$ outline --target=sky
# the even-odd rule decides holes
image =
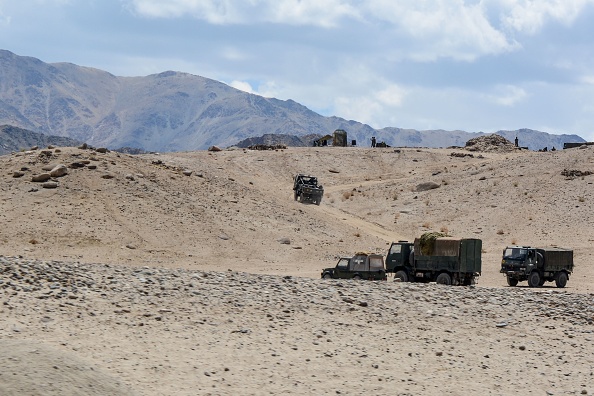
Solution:
[[[590,142],[594,139],[594,0],[17,0],[0,0],[0,48],[22,56],[34,57],[48,63],[65,62],[101,69],[119,76],[143,76],[171,70],[189,73],[217,80],[247,92],[284,100],[291,99],[325,116],[336,116],[365,123],[375,128],[396,127],[422,130],[437,129],[491,132],[527,128],[558,134],[578,134]]]

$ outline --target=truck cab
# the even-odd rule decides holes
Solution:
[[[386,271],[395,274],[395,280],[399,280],[403,282],[409,281],[410,275],[413,271],[413,263],[410,261],[413,260],[414,243],[406,241],[399,241],[391,244],[386,259]]]
[[[387,280],[384,263],[384,259],[382,255],[362,253],[358,253],[351,257],[341,257],[335,267],[329,268],[325,268],[322,272],[321,277],[324,279],[339,279],[372,280]]]

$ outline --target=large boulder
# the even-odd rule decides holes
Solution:
[[[68,170],[66,166],[62,164],[60,164],[56,166],[50,171],[50,176],[53,177],[61,177],[67,174],[68,172]]]

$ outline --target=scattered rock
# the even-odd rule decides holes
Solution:
[[[569,179],[574,179],[578,177],[588,176],[593,174],[593,172],[591,171],[571,170],[565,169],[561,172],[561,176],[562,175]]]
[[[50,171],[50,176],[53,177],[60,177],[64,176],[68,173],[68,169],[65,165],[61,164],[60,164],[56,166]]]
[[[416,186],[415,191],[419,192],[426,191],[439,188],[440,186],[440,184],[430,181],[429,182],[425,182],[421,183]]]
[[[53,189],[58,187],[58,183],[57,182],[49,181],[42,184],[42,187],[48,189]]]
[[[289,245],[291,244],[291,240],[289,238],[285,237],[278,239],[278,242],[281,244],[285,244]]]
[[[466,142],[465,148],[470,151],[497,152],[509,152],[514,151],[518,149],[514,144],[502,136],[494,134],[476,137],[471,139]]]
[[[101,147],[94,150],[99,153],[106,153],[110,151],[107,148]]]
[[[462,158],[467,157],[473,158],[474,156],[474,155],[470,153],[465,153],[453,152],[449,155],[452,157],[458,157]]]
[[[101,178],[106,179],[113,179],[115,175],[108,173],[101,175]]]
[[[208,149],[208,151],[213,152],[217,152],[222,151],[222,149],[216,146],[210,146]]]
[[[25,173],[21,171],[15,171],[14,173],[13,171],[13,176],[11,177],[15,178],[19,178],[25,175]]]
[[[32,176],[32,182],[43,182],[48,181],[51,177],[52,176],[48,173],[43,173],[41,174]]]
[[[193,172],[193,171],[187,169],[183,171],[183,174],[186,176],[191,176]]]

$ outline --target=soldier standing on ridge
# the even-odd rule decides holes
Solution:
[[[376,147],[376,139],[374,135],[371,139],[371,147]]]
[[[517,135],[515,138],[515,147],[519,147],[519,143]]]

